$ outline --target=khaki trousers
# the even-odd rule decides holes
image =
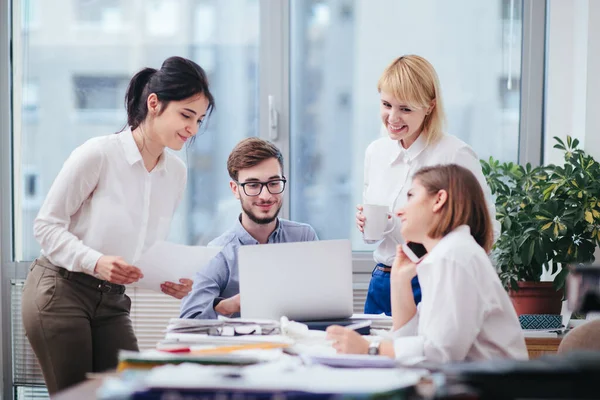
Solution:
[[[87,372],[99,372],[115,368],[118,362],[119,349],[138,351],[138,346],[129,315],[131,304],[130,298],[124,294],[124,286],[107,283],[88,274],[71,272],[51,264],[44,256],[32,263],[24,288],[22,300],[22,315],[25,331],[32,348],[40,364],[49,393],[52,394],[85,380]]]

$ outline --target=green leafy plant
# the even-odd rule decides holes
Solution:
[[[517,281],[539,281],[544,268],[551,270],[553,274],[563,267],[554,280],[554,286],[557,290],[563,287],[568,270],[566,264],[594,261],[594,250],[600,243],[600,164],[578,147],[579,141],[568,136],[566,143],[556,136],[554,148],[564,151],[564,165],[551,165],[532,167],[529,163],[525,166],[512,163],[502,163],[490,157],[489,161],[481,161],[483,172],[495,198],[497,219],[501,224],[501,234],[494,246],[492,253],[499,275],[506,289],[518,290]]]

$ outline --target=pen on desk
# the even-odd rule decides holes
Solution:
[[[372,321],[370,320],[367,320],[363,321],[355,323],[345,326],[345,328],[353,330],[357,330],[363,328],[369,327],[372,323]]]

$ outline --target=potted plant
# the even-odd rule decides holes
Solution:
[[[600,164],[578,147],[579,141],[568,136],[565,144],[558,136],[554,138],[557,143],[554,147],[564,152],[564,165],[549,165],[533,167],[529,164],[523,166],[512,163],[502,163],[490,157],[489,161],[481,161],[484,174],[494,196],[498,220],[501,224],[501,233],[492,250],[492,255],[502,282],[511,296],[519,314],[560,314],[563,287],[568,270],[567,264],[594,261],[594,250],[600,243]],[[544,268],[555,274],[553,282],[539,282]]]

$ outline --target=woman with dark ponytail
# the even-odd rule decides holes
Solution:
[[[187,177],[187,167],[178,157],[164,149],[179,150],[197,133],[200,125],[213,109],[214,103],[204,70],[194,62],[180,57],[172,57],[164,61],[160,69],[144,68],[132,78],[126,93],[127,127],[119,133],[91,139],[73,151],[56,178],[34,223],[34,234],[41,246],[41,256],[33,262],[25,284],[22,302],[22,315],[26,333],[41,366],[49,393],[53,394],[85,379],[86,373],[116,368],[119,349],[137,350],[138,346],[129,315],[131,303],[124,286],[138,281],[143,275],[132,263],[155,242],[166,239],[173,214],[183,195]],[[189,293],[193,281],[183,278],[179,283],[165,282],[161,287],[164,293],[180,299]]]

